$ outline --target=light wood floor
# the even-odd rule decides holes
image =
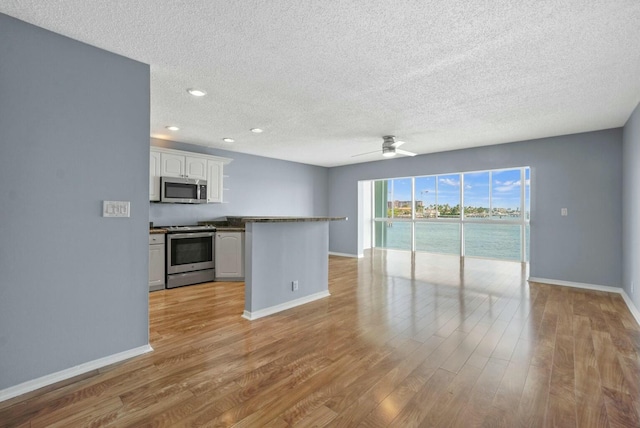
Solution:
[[[113,426],[121,427],[172,426],[304,427],[312,426],[377,427],[445,426],[532,427],[640,427],[640,329],[619,295],[525,282],[527,273],[520,263],[468,259],[461,265],[459,258],[419,254],[412,260],[410,253],[376,251],[361,260],[330,257],[330,287],[331,297],[252,322],[240,318],[245,294],[241,283],[213,283],[151,293],[150,302],[151,353],[84,376],[67,385],[60,385],[0,404],[0,426],[38,427]]]

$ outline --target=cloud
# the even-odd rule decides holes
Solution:
[[[521,180],[514,180],[501,182],[501,181],[496,180],[494,184],[498,185],[493,187],[493,190],[497,192],[508,192],[512,191],[517,188],[519,188],[521,184]]]
[[[440,178],[439,182],[450,186],[459,186],[460,182],[457,180],[452,179],[448,178]]]

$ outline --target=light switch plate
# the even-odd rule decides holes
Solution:
[[[566,208],[561,208],[561,216],[568,216],[568,209]]]
[[[130,217],[130,201],[103,201],[103,217]]]

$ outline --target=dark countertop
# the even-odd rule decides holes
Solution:
[[[251,222],[268,223],[291,222],[314,222],[333,221],[337,221],[348,220],[348,217],[281,217],[277,216],[269,217],[257,217],[249,216],[247,217],[227,217],[230,223],[242,222],[243,223]]]
[[[225,232],[223,231],[234,232],[244,232],[245,228],[244,227],[222,226],[216,226],[216,231],[220,231]],[[168,233],[167,229],[159,228],[153,228],[149,230],[150,235],[151,234],[164,234]]]
[[[245,228],[243,227],[222,226],[221,226],[216,226],[216,231],[223,232],[245,232]]]
[[[276,216],[229,216],[224,218],[207,221],[199,221],[198,225],[211,225],[216,226],[216,231],[245,231],[245,223],[271,223],[294,222],[314,222],[335,221],[348,220],[348,217],[312,217]]]
[[[233,232],[237,231],[244,232],[245,228],[243,223],[236,223],[232,224],[226,220],[213,220],[211,221],[199,221],[197,225],[212,225],[216,227],[216,231],[226,231]]]

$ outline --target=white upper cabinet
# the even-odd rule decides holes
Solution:
[[[151,150],[150,153],[150,201],[160,201],[160,187],[161,165],[161,153]]]
[[[207,180],[207,159],[205,158],[189,156],[185,156],[185,177],[189,178],[198,179],[202,179]]]
[[[207,203],[221,203],[223,200],[223,163],[215,160],[207,160],[207,179],[208,183],[207,192]]]
[[[185,173],[185,156],[171,153],[161,153],[161,176],[170,177],[184,177]]]
[[[207,181],[207,203],[218,203],[222,202],[223,188],[223,171],[224,165],[230,163],[232,159],[175,150],[153,147],[150,148],[150,201],[160,201],[160,177],[181,177],[197,179],[203,179]]]

